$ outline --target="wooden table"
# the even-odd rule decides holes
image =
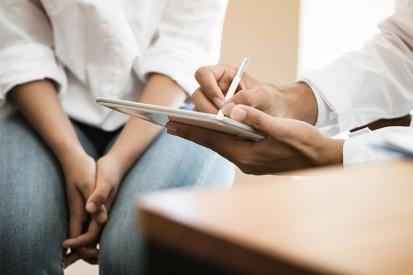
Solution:
[[[139,202],[139,227],[148,240],[153,241],[165,248],[206,264],[231,273],[260,274],[301,274],[310,273],[323,274],[327,273],[350,274],[413,274],[413,162],[401,161],[391,163],[342,169],[330,169],[308,172],[304,178],[299,179],[267,177],[265,181],[238,186],[228,190],[188,191],[172,191],[149,195]]]

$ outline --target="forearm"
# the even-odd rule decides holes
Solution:
[[[79,151],[83,150],[78,139],[75,131],[68,117],[65,113],[59,101],[56,89],[52,81],[46,80],[32,82],[17,86],[11,92],[8,98],[13,105],[18,108],[32,126],[40,135],[62,163],[68,152]]]
[[[118,161],[121,168],[122,169],[121,174],[125,174],[130,167],[152,142],[160,132],[162,128],[158,126],[141,119],[136,118],[132,118],[126,123],[117,140],[108,153]],[[186,96],[181,87],[168,77],[158,74],[154,74],[149,77],[148,82],[139,100],[140,102],[171,107],[177,107],[185,100]]]

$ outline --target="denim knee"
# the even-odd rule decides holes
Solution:
[[[61,244],[62,240],[65,238],[66,232],[60,224],[56,224],[48,213],[37,213],[40,215],[35,215],[26,212],[20,214],[18,218],[8,219],[7,223],[2,222],[0,230],[0,269],[2,274],[62,274],[63,250]]]
[[[66,238],[67,215],[64,184],[60,169],[54,157],[46,146],[28,125],[21,116],[11,115],[0,119],[0,129],[4,130],[0,136],[0,250],[0,274],[59,274],[63,272],[62,266],[63,254],[61,243]]]
[[[99,256],[100,274],[106,275],[107,274],[143,274],[143,269],[141,257],[143,246],[142,239],[137,234],[134,226],[135,225],[115,222],[108,222],[101,237],[100,244],[100,252]]]

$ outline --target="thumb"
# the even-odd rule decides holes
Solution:
[[[96,188],[90,196],[87,201],[86,206],[86,210],[91,214],[95,214],[104,204],[109,196],[111,189],[108,185],[104,184],[101,184],[97,183]]]
[[[288,123],[286,123],[285,119],[273,117],[261,111],[249,106],[243,105],[236,105],[231,109],[230,117],[235,120],[243,123],[248,125],[257,130],[267,134],[274,138],[278,140],[283,139],[290,136],[291,132],[290,128],[288,127]]]

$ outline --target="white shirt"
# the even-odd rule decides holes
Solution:
[[[48,78],[53,80],[58,84],[63,106],[70,117],[93,126],[108,130],[114,130],[126,122],[127,117],[95,104],[96,96],[124,99],[136,100],[142,91],[147,73],[154,72],[164,74],[173,79],[190,94],[197,88],[193,74],[201,66],[218,62],[222,30],[227,0],[28,0],[0,0],[0,105],[4,105],[6,95],[14,86],[31,81]]]
[[[383,118],[396,118],[408,115],[413,108],[413,0],[397,0],[395,7],[395,13],[379,25],[380,32],[366,43],[363,49],[346,54],[326,68],[322,70],[305,73],[300,77],[311,86],[316,95],[319,111],[317,126],[330,135],[336,134],[342,131],[353,129]],[[353,137],[346,141],[344,145],[344,164],[349,164],[392,158],[396,155],[386,153],[375,146],[394,133],[410,136],[413,143],[413,127],[390,127],[381,130]]]

